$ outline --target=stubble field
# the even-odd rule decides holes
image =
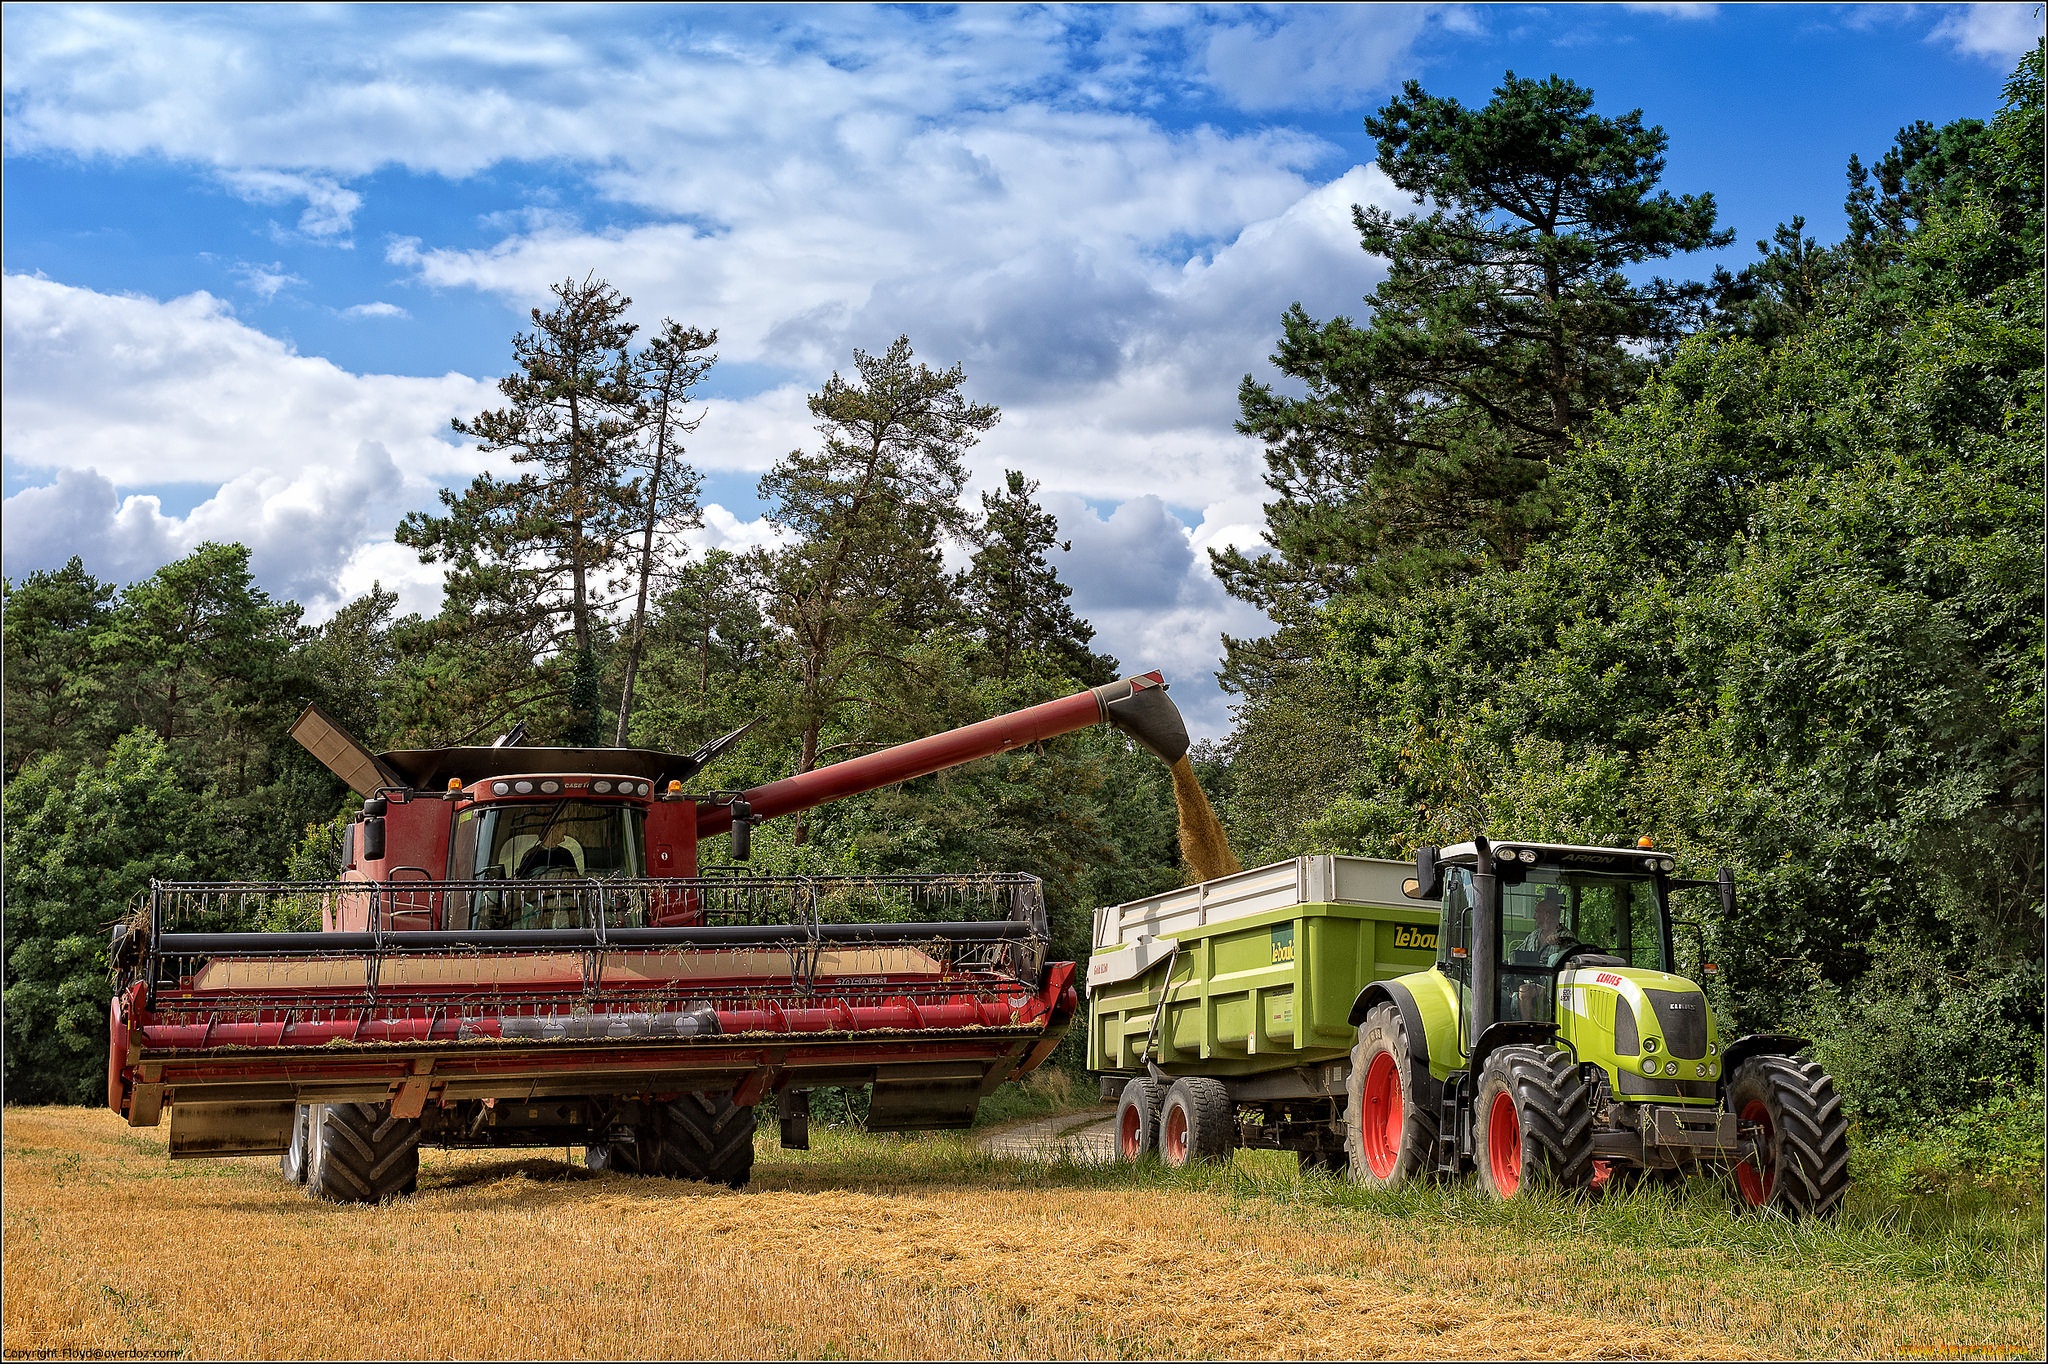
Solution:
[[[1800,1229],[1773,1218],[1733,1218],[1705,1186],[1677,1198],[1655,1191],[1583,1205],[1536,1200],[1508,1210],[1444,1189],[1376,1198],[1262,1153],[1240,1153],[1227,1169],[1175,1173],[993,1158],[955,1135],[908,1139],[822,1131],[810,1153],[781,1152],[764,1131],[753,1185],[745,1192],[587,1172],[555,1153],[425,1153],[418,1195],[377,1208],[317,1205],[283,1185],[273,1160],[168,1162],[160,1130],[132,1131],[104,1110],[11,1107],[4,1116],[4,1348],[8,1355],[118,1351],[204,1357],[1605,1357],[2023,1357],[2042,1351],[2042,1248],[2037,1209],[1853,1206],[1841,1223]]]

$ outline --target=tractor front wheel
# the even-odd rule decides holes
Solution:
[[[1357,1032],[1346,1096],[1346,1150],[1352,1179],[1383,1190],[1396,1187],[1429,1171],[1438,1135],[1439,1088],[1424,1072],[1422,1085],[1417,1085],[1405,1023],[1397,1007],[1384,1002],[1371,1010]]]
[[[1114,1155],[1119,1162],[1134,1162],[1157,1151],[1156,1145],[1162,1099],[1162,1087],[1147,1075],[1131,1079],[1124,1087],[1119,1098],[1114,1127]]]
[[[1754,1146],[1749,1156],[1734,1167],[1735,1184],[1742,1201],[1750,1207],[1774,1207],[1792,1217],[1824,1215],[1837,1208],[1848,1187],[1847,1121],[1831,1080],[1819,1066],[1790,1056],[1754,1056],[1740,1063],[1727,1085],[1727,1101]]]
[[[1514,1198],[1538,1184],[1573,1192],[1585,1191],[1593,1175],[1593,1139],[1591,1097],[1570,1056],[1562,1051],[1519,1045],[1501,1047],[1487,1059],[1477,1091],[1473,1115],[1480,1189],[1498,1199]]]
[[[1235,1145],[1234,1107],[1224,1086],[1216,1080],[1203,1077],[1185,1077],[1173,1082],[1162,1107],[1159,1131],[1159,1150],[1164,1163],[1176,1167],[1196,1163],[1220,1163],[1228,1159]]]

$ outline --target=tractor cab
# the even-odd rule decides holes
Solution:
[[[1492,848],[1492,889],[1499,906],[1480,906],[1479,848],[1470,842],[1444,849],[1436,862],[1442,882],[1438,969],[1458,982],[1467,1013],[1475,953],[1495,964],[1498,976],[1493,1021],[1556,1022],[1557,985],[1569,971],[1624,968],[1666,974],[1673,969],[1669,906],[1671,859],[1663,853],[1570,845],[1509,843]],[[1496,939],[1483,945],[1474,940],[1482,932]]]

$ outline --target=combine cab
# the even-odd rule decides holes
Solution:
[[[1186,753],[1187,735],[1156,672],[743,792],[690,792],[688,783],[737,733],[689,756],[641,750],[487,747],[368,753],[314,707],[292,733],[366,799],[344,840],[342,879],[324,884],[155,884],[143,915],[116,931],[108,1103],[134,1126],[156,1126],[169,1111],[171,1157],[280,1154],[285,1175],[334,1200],[375,1201],[413,1187],[420,1146],[586,1146],[592,1166],[744,1184],[750,1175],[757,1104],[775,1102],[784,1146],[807,1146],[807,1091],[818,1086],[872,1086],[871,1131],[967,1127],[983,1094],[1037,1066],[1059,1042],[1077,1007],[1073,963],[1047,961],[1049,932],[1038,880],[1025,875],[811,878],[747,876],[737,866],[699,867],[701,842],[724,834],[734,863],[746,860],[752,824],[1107,721],[1170,763]]]

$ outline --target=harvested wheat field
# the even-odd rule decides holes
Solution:
[[[754,1185],[745,1192],[582,1171],[561,1153],[426,1153],[418,1195],[381,1207],[320,1206],[285,1188],[272,1160],[167,1162],[160,1131],[133,1132],[104,1110],[12,1108],[4,1116],[4,1343],[6,1352],[163,1352],[195,1357],[1459,1357],[1716,1357],[2038,1353],[2042,1332],[2039,1235],[1996,1232],[2013,1219],[1924,1231],[1855,1223],[1818,1232],[1725,1215],[1707,1195],[1590,1207],[1534,1203],[1510,1213],[1443,1190],[1383,1199],[1245,1152],[1227,1169],[1185,1174],[996,1159],[956,1136],[904,1139],[825,1132],[812,1153],[782,1153],[764,1135]]]

